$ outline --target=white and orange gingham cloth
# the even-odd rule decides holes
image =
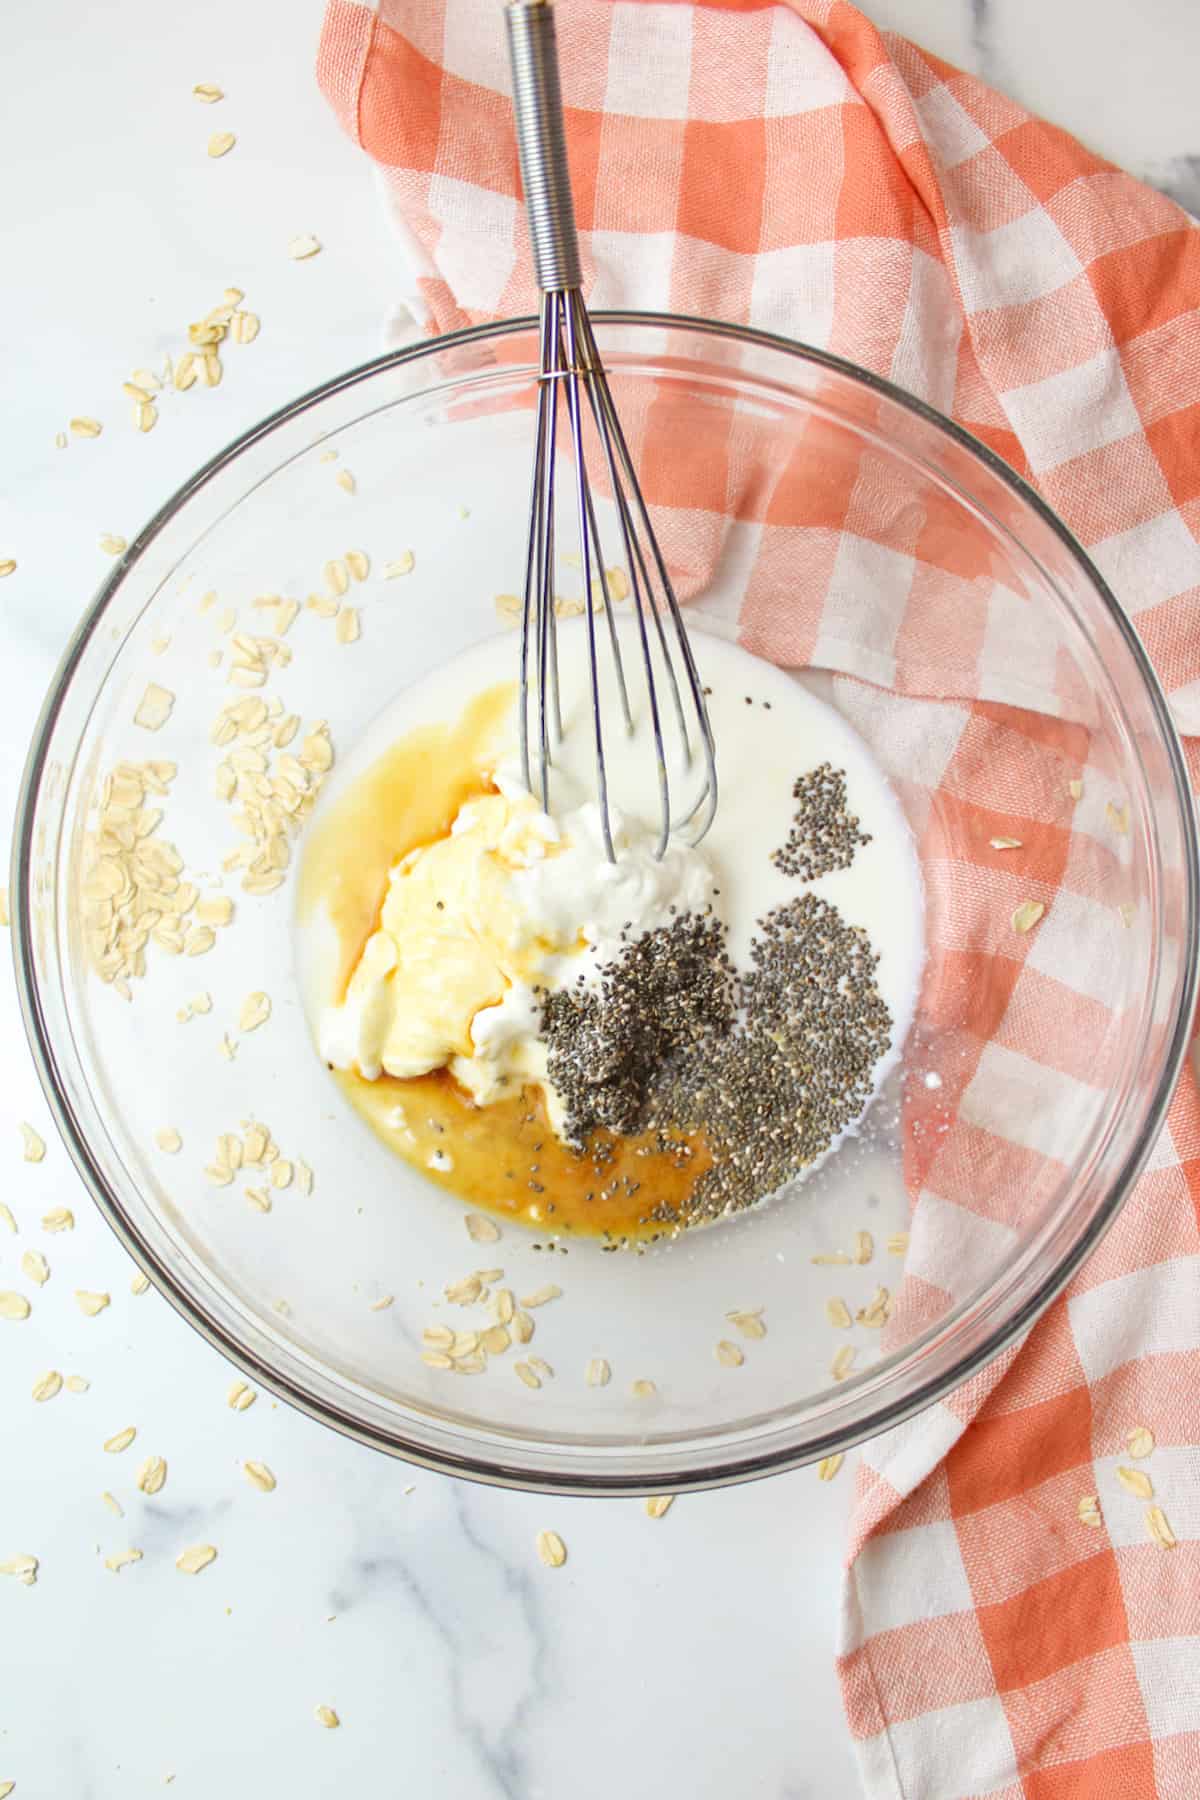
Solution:
[[[660,308],[753,324],[833,350],[886,376],[952,415],[1037,484],[1109,577],[1152,655],[1200,780],[1200,231],[1179,208],[988,88],[872,24],[844,0],[652,4],[645,0],[558,0],[570,160],[591,306]],[[864,1450],[847,1564],[840,1677],[867,1790],[880,1800],[1196,1800],[1200,1793],[1200,1097],[1186,1072],[1147,1170],[1103,1245],[1024,1342],[944,1402]],[[974,646],[932,644],[893,607],[874,615],[865,581],[853,621],[838,613],[848,586],[828,576],[863,541],[852,518],[796,518],[785,523],[827,526],[827,578],[804,583],[785,613],[752,570],[741,617],[742,640],[780,663],[833,669],[840,705],[874,746],[918,829],[940,807],[1015,823],[1030,855],[1020,885],[977,831],[981,915],[1004,917],[1027,891],[1050,902],[1033,942],[984,933],[929,947],[934,972],[954,961],[972,1002],[957,1017],[950,1129],[913,1173],[913,1233],[905,1284],[945,1294],[936,1243],[1000,1247],[1012,1221],[988,1216],[980,1155],[1037,1163],[1021,1107],[1006,1138],[981,1147],[956,1102],[1001,1059],[1042,1125],[1086,1081],[1097,972],[1072,925],[1100,903],[1095,827],[1062,805],[1087,744],[1053,701],[1006,696],[1003,648],[987,702],[988,620],[977,620]],[[480,0],[330,0],[319,57],[320,82],[346,127],[382,167],[395,220],[415,259],[432,330],[534,309],[502,27]],[[1114,1481],[1128,1432],[1145,1423],[1156,1435],[1147,1470],[1176,1544],[1164,1549],[1147,1530],[1146,1506]],[[758,570],[778,554],[770,505],[758,519]],[[1007,769],[1015,814],[993,815],[997,768]],[[1100,1525],[1080,1521],[1078,1499],[1100,1494]],[[932,579],[918,543],[911,547],[912,582]]]

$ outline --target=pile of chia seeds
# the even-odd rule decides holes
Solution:
[[[857,848],[870,842],[870,836],[859,831],[859,819],[847,812],[846,776],[826,762],[798,778],[792,790],[798,807],[786,843],[772,853],[771,860],[782,873],[808,882],[851,865]]]
[[[669,926],[635,936],[603,971],[599,983],[552,992],[543,1001],[541,1031],[548,1048],[548,1075],[564,1103],[570,1140],[583,1144],[598,1127],[629,1136],[647,1129],[651,1099],[663,1069],[673,1057],[686,1057],[713,1036],[726,1036],[734,1024],[734,970],[725,948],[725,927],[713,917],[682,914]]]
[[[751,946],[751,969],[739,974],[728,956],[725,925],[710,916],[680,915],[670,925],[632,938],[595,986],[580,986],[546,996],[541,1019],[550,1079],[565,1102],[567,1134],[585,1155],[597,1153],[592,1134],[602,1127],[624,1134],[651,1132],[660,1154],[678,1162],[682,1134],[703,1133],[714,1161],[695,1183],[684,1217],[655,1202],[652,1163],[646,1169],[647,1220],[678,1227],[742,1210],[775,1191],[817,1159],[860,1114],[872,1091],[874,1067],[889,1046],[892,1020],[874,979],[878,959],[864,930],[847,925],[835,907],[809,892],[773,910],[761,922]]]

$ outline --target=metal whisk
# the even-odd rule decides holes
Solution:
[[[553,743],[562,739],[554,592],[555,496],[560,404],[564,400],[574,459],[574,483],[583,576],[598,798],[607,857],[614,862],[598,662],[597,611],[604,616],[625,729],[632,732],[634,721],[584,451],[585,406],[595,424],[627,566],[657,769],[660,821],[657,855],[662,858],[671,831],[695,823],[691,840],[698,843],[712,823],[718,801],[715,747],[704,695],[679,606],[627,445],[581,292],[582,275],[567,161],[553,9],[548,0],[511,0],[506,9],[518,146],[536,275],[540,289],[540,371],[520,654],[520,736],[524,781],[548,810]],[[658,681],[666,678],[685,768],[693,762],[691,714],[703,754],[703,785],[689,808],[674,819]],[[536,712],[536,744],[531,743],[530,704]]]

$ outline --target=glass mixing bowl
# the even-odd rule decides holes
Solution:
[[[61,663],[31,750],[15,852],[15,947],[30,1037],[51,1105],[78,1168],[119,1237],[169,1300],[253,1380],[363,1442],[452,1473],[523,1486],[584,1492],[674,1491],[756,1476],[847,1448],[945,1395],[1031,1324],[1109,1226],[1152,1146],[1186,1045],[1196,980],[1197,844],[1184,766],[1161,693],[1134,632],[1095,568],[1039,497],[983,446],[920,403],[842,361],[765,335],[690,319],[602,315],[598,337],[684,592],[701,669],[705,631],[733,635],[744,595],[743,641],[799,669],[865,734],[906,808],[926,876],[928,937],[949,949],[929,973],[898,1074],[855,1137],[791,1195],[637,1255],[543,1241],[512,1225],[495,1246],[470,1242],[461,1205],[386,1151],[348,1108],[312,1048],[293,974],[290,873],[274,894],[249,896],[221,865],[239,839],[214,786],[216,712],[248,691],[228,684],[236,632],[268,635],[279,614],[252,602],[280,594],[302,602],[266,689],[305,721],[328,720],[334,748],[348,750],[401,686],[502,627],[495,596],[521,587],[537,345],[528,321],[464,331],[344,374],[245,435],[173,497],[114,568]],[[154,838],[174,843],[201,893],[226,892],[237,910],[206,955],[173,957],[152,943],[128,1004],[89,967],[80,909],[91,810],[116,764],[157,758],[177,764]],[[443,1300],[442,1287],[486,1263],[519,1295],[553,1281],[563,1296],[538,1310],[532,1346],[556,1371],[534,1392],[513,1377],[512,1354],[467,1380],[420,1362],[422,1328],[475,1323]],[[1027,1044],[1043,1023],[1077,1036],[1052,1078],[1013,1046],[1009,1008],[976,992],[970,944],[982,897],[997,916],[990,968],[1040,968],[1020,1004],[1056,1012],[1056,960],[1068,940],[1092,990],[1061,1019],[1017,1020]],[[254,1117],[316,1176],[310,1194],[295,1179],[266,1213],[205,1179],[217,1136]],[[369,553],[373,574],[347,598],[361,607],[361,639],[339,644],[335,622],[303,604],[349,547]],[[733,1368],[713,1354],[732,1310],[761,1308],[767,1331]],[[983,851],[978,820],[1041,814],[1028,853]],[[894,1296],[886,1329],[832,1330],[826,1301],[864,1308],[880,1284]],[[175,694],[170,720],[152,733],[133,721],[148,682]],[[1008,925],[1013,907],[1063,885],[1044,921],[1023,939]],[[252,990],[271,996],[270,1022],[243,1034],[240,1007]],[[886,1240],[909,1229],[915,1190],[923,1187],[906,1274]],[[994,745],[1015,731],[1026,751],[1020,781]],[[872,1233],[870,1263],[812,1261],[852,1251],[858,1230]],[[830,1360],[848,1342],[857,1354],[847,1379],[833,1379]],[[588,1386],[584,1368],[599,1356],[613,1369],[608,1386]],[[413,551],[412,573],[382,580],[382,565]],[[833,628],[812,606],[836,593]],[[183,1138],[173,1156],[155,1141],[168,1128]],[[1032,754],[1039,793],[1021,792]]]

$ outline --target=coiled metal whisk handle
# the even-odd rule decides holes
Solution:
[[[543,292],[560,292],[582,286],[582,272],[567,158],[554,13],[550,0],[512,0],[505,8],[513,84],[513,99],[518,149],[537,281]]]

